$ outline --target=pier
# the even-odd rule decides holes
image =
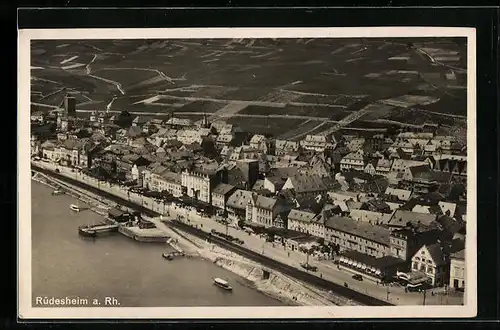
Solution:
[[[152,243],[167,243],[170,237],[166,236],[162,231],[156,228],[142,229],[137,226],[125,226],[123,225],[118,228],[118,230],[120,233],[139,242]]]
[[[377,306],[392,306],[389,302],[372,297],[367,294],[361,293],[297,269],[270,258],[262,255],[238,245],[214,236],[195,228],[171,219],[168,225],[163,223],[159,213],[148,208],[143,205],[138,204],[93,186],[85,182],[80,181],[38,166],[32,163],[32,168],[48,176],[75,186],[90,193],[98,195],[113,202],[141,212],[145,218],[151,221],[165,232],[168,232],[170,237],[179,239],[179,244],[186,239],[171,229],[176,229],[183,232],[205,240],[209,239],[211,242],[251,260],[289,276],[300,280],[314,286],[328,290],[364,305]],[[197,253],[197,249],[187,245],[182,249],[186,254]],[[120,231],[127,236],[136,239],[135,235],[131,235],[130,229],[120,226]],[[170,241],[171,245],[176,246],[175,241]],[[168,238],[164,240],[167,242]]]
[[[166,252],[162,254],[163,257],[168,260],[172,260],[176,257],[183,257],[186,255],[182,252],[174,251],[175,252],[166,253]]]
[[[100,234],[119,231],[118,230],[119,226],[118,224],[99,224],[95,225],[85,225],[78,228],[79,234],[83,236],[95,237],[96,236]]]

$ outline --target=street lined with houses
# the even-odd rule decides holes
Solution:
[[[374,281],[366,280],[362,282],[353,279],[353,273],[342,269],[331,260],[322,260],[290,248],[280,242],[267,242],[265,237],[254,234],[237,227],[226,225],[216,221],[215,217],[205,217],[199,214],[196,210],[179,206],[172,203],[168,204],[159,202],[154,199],[130,192],[122,187],[99,181],[73,169],[45,162],[33,161],[38,166],[53,171],[92,186],[144,207],[165,216],[164,220],[167,225],[170,219],[178,220],[207,232],[215,231],[222,232],[242,240],[245,247],[255,252],[292,266],[303,271],[302,265],[307,261],[317,267],[317,271],[311,273],[331,282],[342,285],[347,283],[348,287],[361,293],[369,295],[396,305],[417,305],[426,304],[431,305],[460,303],[461,295],[445,294],[444,290],[434,289],[424,297],[423,292],[405,292],[404,287],[397,285],[388,285]],[[146,217],[159,228],[170,235],[176,234],[157,217]]]
[[[292,281],[302,282],[287,299],[287,304],[358,304],[371,306],[392,305],[462,305],[469,297],[467,251],[476,237],[469,227],[475,216],[467,201],[473,163],[469,161],[466,118],[467,107],[465,57],[466,43],[444,38],[435,41],[327,39],[245,39],[185,41],[125,40],[79,41],[39,41],[32,43],[30,141],[33,180],[48,177],[77,198],[66,211],[76,218],[84,209],[80,202],[107,208],[101,223],[78,225],[78,236],[95,238],[100,233],[115,231],[141,243],[162,243],[176,251],[162,253],[163,259],[181,259],[189,254],[204,253],[216,264],[277,295]],[[218,259],[206,250],[209,245],[232,256]],[[322,297],[325,290],[346,298],[342,301]],[[226,291],[232,290],[228,281],[214,281],[214,285]],[[52,196],[62,193],[55,188]]]

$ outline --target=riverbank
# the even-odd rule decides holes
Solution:
[[[273,270],[270,270],[260,264],[256,263],[237,254],[229,251],[211,243],[202,240],[187,233],[182,233],[183,239],[191,241],[193,245],[197,247],[198,254],[203,258],[209,260],[220,267],[230,271],[245,279],[251,287],[289,305],[310,306],[345,305],[348,303],[340,299],[333,301],[326,292],[316,289]],[[267,271],[268,279],[265,275]]]
[[[88,192],[83,191],[66,183],[61,181],[54,178],[49,177],[41,173],[37,172],[31,179],[55,190],[63,187],[64,193],[88,205],[88,209],[102,216],[106,217],[108,209],[117,205],[110,201],[103,199]]]
[[[220,267],[225,269],[244,278],[251,287],[288,305],[313,306],[338,305],[347,305],[348,301],[338,297],[336,301],[326,293],[295,280],[275,271],[269,271],[269,278],[264,279],[264,273],[265,267],[241,256],[189,234],[170,227],[165,224],[165,220],[161,218],[153,218],[149,220],[153,222],[159,227],[164,230],[166,234],[173,238],[169,242],[177,251],[185,253],[189,255],[196,255],[212,262]]]
[[[150,244],[137,242],[117,233],[111,233],[98,238],[86,238],[79,235],[76,228],[85,224],[102,222],[103,217],[94,212],[73,212],[67,206],[76,201],[68,194],[53,196],[51,187],[31,181],[31,219],[19,219],[27,225],[31,224],[31,265],[30,275],[32,306],[37,308],[36,297],[59,297],[74,296],[94,298],[102,301],[107,296],[116,298],[122,307],[142,308],[199,307],[281,306],[286,306],[281,302],[248,286],[240,277],[202,258],[184,258],[178,257],[169,262],[161,255],[175,251],[167,244]],[[233,285],[234,293],[230,294],[213,285],[212,277],[226,278]]]
[[[183,252],[186,256],[203,258],[212,262],[218,266],[231,272],[243,278],[249,286],[267,295],[288,305],[316,306],[327,305],[346,305],[344,301],[333,302],[327,298],[327,294],[276,272],[272,271],[267,279],[263,279],[263,266],[212,244],[206,242],[186,233],[175,230],[164,224],[161,218],[146,218],[156,225],[157,229],[170,238],[167,243],[178,251]],[[105,216],[97,206],[104,207],[115,207],[115,204],[99,196],[91,197],[92,194],[48,176],[37,174],[33,179],[54,189],[58,186],[67,190],[69,195],[96,207],[90,209],[99,214]]]
[[[118,228],[118,232],[126,236],[139,242],[154,243],[167,243],[170,237],[164,234],[163,232],[156,228],[152,228],[142,229],[136,226],[132,226],[128,227],[123,225]]]
[[[110,201],[99,196],[56,179],[52,178],[38,172],[32,179],[53,189],[63,190],[65,194],[77,199],[88,206],[80,206],[80,211],[90,210],[104,217],[103,223],[110,224],[116,224],[116,222],[108,218],[108,210],[111,208],[117,207],[117,204]],[[119,233],[138,242],[151,243],[165,243],[171,238],[165,235],[162,231],[156,228],[141,228],[137,226],[121,226],[117,229]]]

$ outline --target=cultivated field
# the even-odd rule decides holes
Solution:
[[[32,102],[58,106],[67,92],[75,94],[79,109],[144,112],[153,115],[173,112],[196,118],[201,113],[215,114],[232,101],[241,102],[229,116],[241,114],[247,116],[230,118],[246,127],[262,132],[293,137],[308,131],[319,132],[334,124],[328,122],[317,128],[315,118],[339,121],[361,108],[360,104],[383,100],[392,107],[371,111],[348,126],[367,126],[362,121],[390,120],[403,123],[427,120],[443,121],[451,115],[465,116],[466,49],[463,40],[455,39],[440,40],[428,39],[287,39],[129,40],[98,40],[40,41],[32,42],[32,97]],[[425,116],[414,117],[415,109],[427,111]],[[303,119],[293,118],[277,118],[284,115],[308,117]],[[276,117],[263,119],[267,115]]]

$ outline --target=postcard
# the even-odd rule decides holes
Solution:
[[[18,313],[20,319],[141,319],[392,318],[475,317],[477,312],[476,171],[476,54],[474,28],[423,27],[338,28],[64,29],[27,29],[19,31],[18,188]]]

